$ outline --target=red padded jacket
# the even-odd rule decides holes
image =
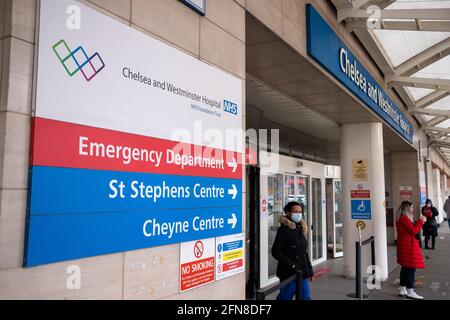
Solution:
[[[419,220],[415,225],[407,216],[403,215],[396,221],[397,229],[397,260],[398,264],[404,267],[413,268],[425,268],[424,260],[422,254],[417,238],[414,236],[420,231],[423,224],[422,220]]]

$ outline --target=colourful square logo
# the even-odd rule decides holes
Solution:
[[[86,80],[89,81],[93,79],[105,66],[105,64],[98,52],[89,57],[83,47],[81,46],[72,51],[64,40],[61,40],[53,46],[53,50],[58,58],[62,64],[67,73],[72,77],[80,71],[83,75]]]

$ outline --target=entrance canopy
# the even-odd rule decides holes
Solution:
[[[339,125],[352,123],[375,122],[383,122],[380,118],[366,106],[344,86],[327,73],[320,65],[310,58],[297,52],[271,31],[247,13],[246,23],[247,105],[247,127],[258,128],[271,128],[270,123],[275,128],[281,128],[280,137],[283,142],[296,148],[332,160],[327,162],[333,164],[338,164],[339,154]],[[413,151],[413,147],[387,124],[383,123],[384,147],[391,151]],[[296,140],[297,135],[302,138]]]
[[[375,1],[364,0],[354,1],[332,0],[336,8],[339,21],[344,21],[347,31],[356,35],[384,74],[386,84],[395,90],[408,108],[408,112],[416,118],[424,131],[430,138],[430,144],[434,144],[440,152],[441,156],[449,163],[450,155],[450,53],[450,2],[443,0],[403,0]]]

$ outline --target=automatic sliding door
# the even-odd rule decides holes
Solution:
[[[284,194],[285,204],[292,201],[298,202],[302,204],[304,212],[303,216],[306,222],[308,222],[308,196],[309,178],[303,176],[295,175],[291,175],[287,174],[289,175],[285,175],[285,181]]]
[[[278,229],[279,223],[278,223],[280,214],[284,213],[283,212],[283,174],[274,174],[272,175],[268,175],[268,216],[268,250],[267,254],[268,258],[268,277],[270,278],[276,276],[276,272],[277,262],[273,257],[271,253],[273,243]]]

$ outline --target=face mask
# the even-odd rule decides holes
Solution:
[[[294,222],[299,223],[302,219],[302,213],[292,213],[292,219]]]

